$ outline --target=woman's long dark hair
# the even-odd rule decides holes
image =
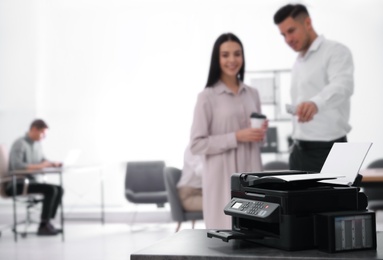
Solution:
[[[216,41],[215,42],[212,53],[209,73],[207,82],[206,87],[213,87],[213,86],[220,78],[221,74],[221,70],[219,61],[220,55],[219,57],[220,46],[224,43],[228,41],[232,41],[236,42],[240,45],[242,50],[243,64],[241,68],[238,73],[237,77],[242,81],[244,81],[245,61],[243,45],[242,44],[238,37],[231,33],[225,33],[218,37]]]

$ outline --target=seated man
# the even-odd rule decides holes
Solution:
[[[48,167],[60,167],[62,163],[50,162],[44,157],[42,147],[40,142],[45,136],[45,132],[48,127],[46,123],[42,120],[38,119],[33,121],[28,132],[25,136],[18,139],[14,142],[11,148],[9,158],[9,170],[39,170]],[[38,235],[55,235],[61,232],[59,230],[54,228],[50,221],[50,220],[54,218],[57,210],[62,198],[63,190],[60,186],[37,182],[36,178],[32,175],[27,175],[17,179],[16,190],[16,194],[19,195],[24,192],[24,186],[27,178],[29,184],[26,189],[27,194],[43,194],[43,202],[41,217],[41,221],[38,230]],[[12,186],[12,182],[8,182],[5,187],[6,187],[5,192],[8,196],[12,196],[13,192]]]
[[[202,157],[197,155],[193,155],[190,150],[190,146],[188,145],[185,151],[184,156],[184,164],[180,180],[177,185],[178,191],[183,207],[186,211],[202,211],[202,178],[201,174],[202,168]]]

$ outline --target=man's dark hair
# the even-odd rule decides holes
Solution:
[[[308,10],[307,9],[304,5],[300,4],[294,4],[296,5],[289,4],[282,7],[275,13],[274,18],[274,23],[277,25],[284,21],[286,18],[291,17],[294,19],[298,16],[302,14],[309,16]]]
[[[243,46],[240,40],[237,36],[232,33],[224,33],[218,37],[214,44],[212,53],[210,66],[207,83],[206,84],[206,88],[211,87],[220,79],[221,73],[220,63],[219,62],[220,58],[219,54],[220,48],[221,45],[226,42],[231,41],[238,43],[240,45],[242,52],[243,62],[242,66],[239,71],[237,76],[239,80],[244,81],[245,61],[244,51]]]
[[[43,129],[47,129],[48,127],[48,125],[41,119],[37,119],[33,121],[30,126],[30,129],[35,128],[39,130]]]

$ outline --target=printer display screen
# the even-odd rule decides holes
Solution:
[[[242,202],[237,202],[233,204],[232,208],[237,209],[242,205]]]

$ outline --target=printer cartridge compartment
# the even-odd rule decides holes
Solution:
[[[232,216],[232,230],[212,230],[208,231],[208,237],[216,237],[226,241],[233,239],[241,239],[286,250],[300,250],[317,248],[324,251],[333,252],[376,248],[376,237],[375,214],[366,210],[368,202],[364,193],[360,192],[359,187],[321,182],[324,180],[335,179],[324,174],[313,174],[309,172],[293,171],[281,171],[277,172],[241,173],[233,174],[231,178],[231,200],[224,209],[225,214]],[[342,230],[339,220],[352,220],[353,216],[355,220],[346,225],[351,230]],[[351,231],[356,222],[359,228],[356,233]],[[342,239],[348,241],[357,240],[357,243],[342,243]]]

